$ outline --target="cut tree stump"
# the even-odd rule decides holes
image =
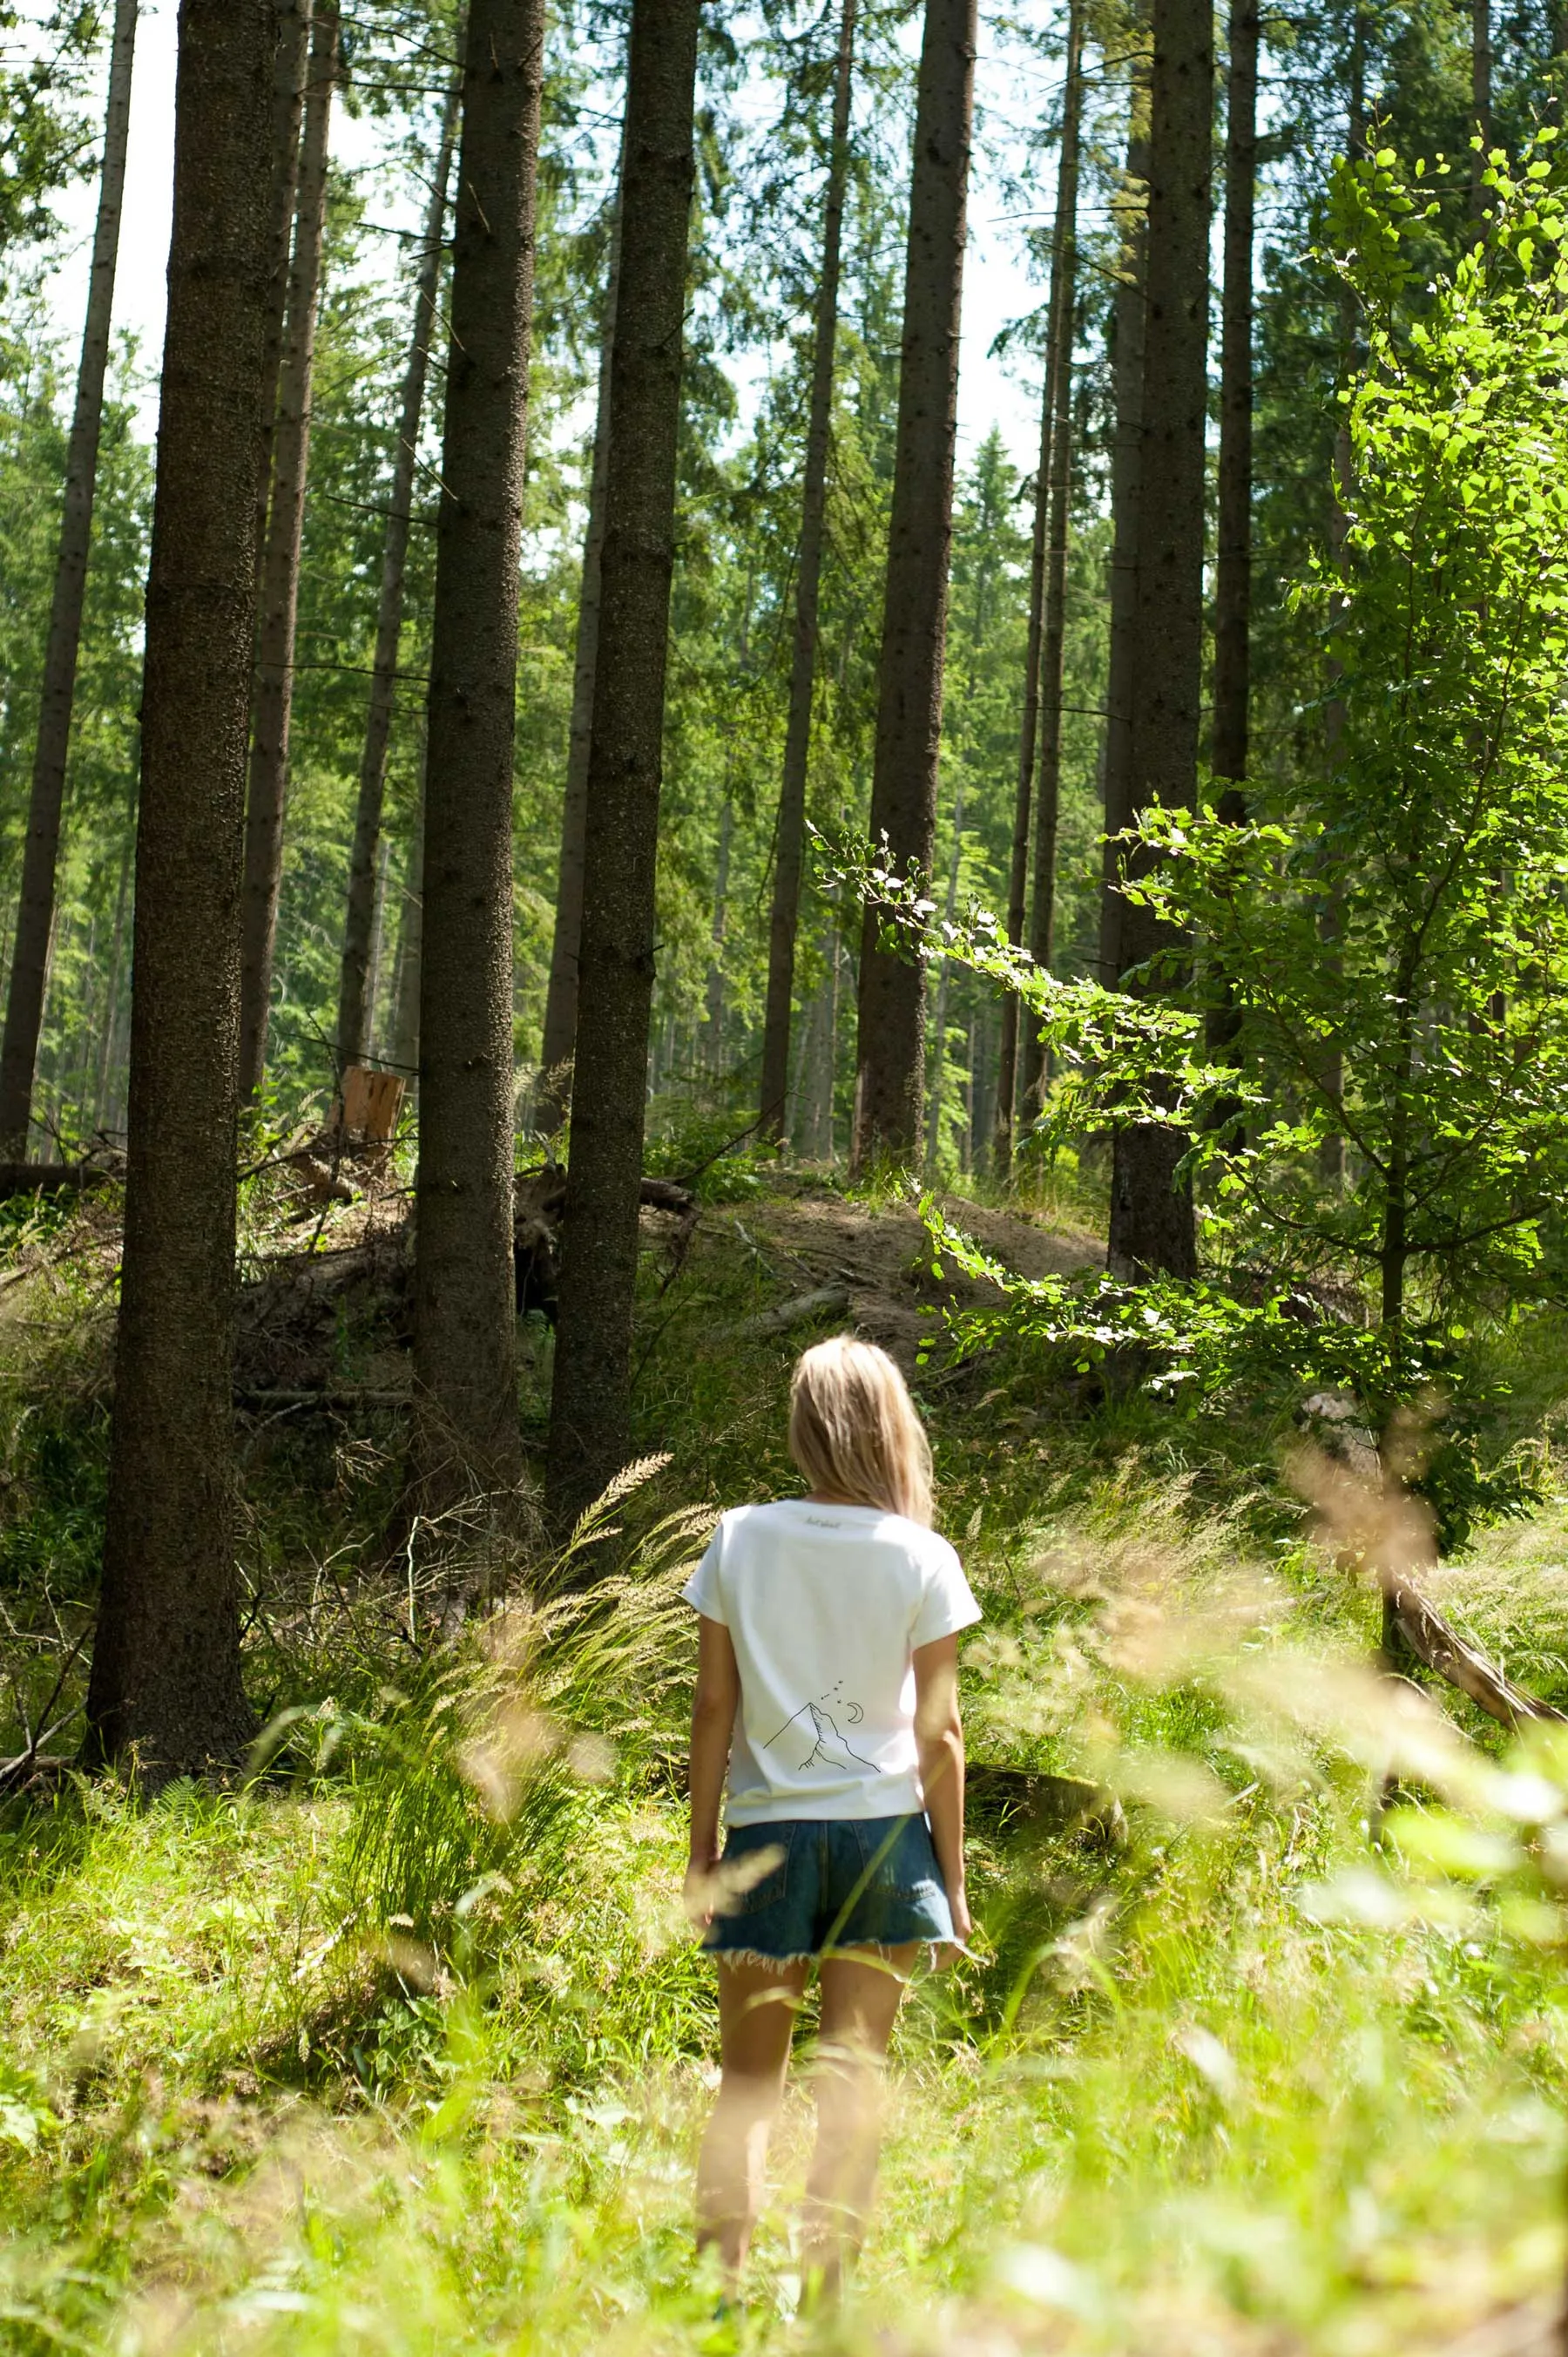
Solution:
[[[340,1095],[334,1108],[332,1125],[345,1144],[371,1146],[386,1146],[394,1136],[405,1091],[404,1078],[396,1073],[364,1065],[349,1065],[343,1072]]]

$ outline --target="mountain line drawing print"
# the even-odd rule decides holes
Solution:
[[[878,1763],[853,1751],[833,1713],[840,1712],[850,1726],[858,1726],[865,1717],[861,1704],[842,1697],[842,1679],[817,1700],[804,1703],[765,1744],[764,1748],[785,1747],[785,1756],[797,1774],[817,1765],[845,1769],[856,1767],[881,1773]]]

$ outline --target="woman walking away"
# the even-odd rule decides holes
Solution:
[[[842,1336],[806,1351],[794,1372],[788,1443],[809,1494],[726,1512],[684,1595],[702,1617],[690,1767],[691,1847],[686,1906],[718,1959],[723,2080],[701,2154],[697,2190],[699,2244],[715,2247],[731,2283],[742,2269],[757,2210],[769,2133],[781,2099],[794,2022],[813,1967],[821,1975],[817,2146],[808,2181],[803,2274],[809,2294],[832,2298],[865,2227],[880,2147],[879,2080],[895,2018],[922,1944],[950,1952],[969,1936],[963,1860],[963,1746],[957,1692],[957,1633],[982,1617],[953,1549],[931,1530],[931,1458],[927,1437],[897,1368],[881,1349]],[[720,1854],[719,1815],[727,1773],[727,1838]]]

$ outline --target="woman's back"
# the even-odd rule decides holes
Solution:
[[[935,1533],[898,1513],[807,1498],[744,1507],[726,1513],[685,1594],[699,1612],[728,1628],[742,1684],[729,1770],[727,1813],[732,1824],[890,1815],[918,1812],[922,1804],[914,1727],[913,1650],[967,1626],[981,1617],[952,1547]]]

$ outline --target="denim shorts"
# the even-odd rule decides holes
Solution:
[[[871,1819],[792,1820],[745,1824],[729,1831],[722,1867],[741,1867],[708,1929],[703,1944],[712,1952],[767,1964],[780,1964],[849,1949],[951,1941],[954,1924],[926,1817],[917,1814]],[[745,1873],[746,1861],[766,1862],[753,1879]]]

